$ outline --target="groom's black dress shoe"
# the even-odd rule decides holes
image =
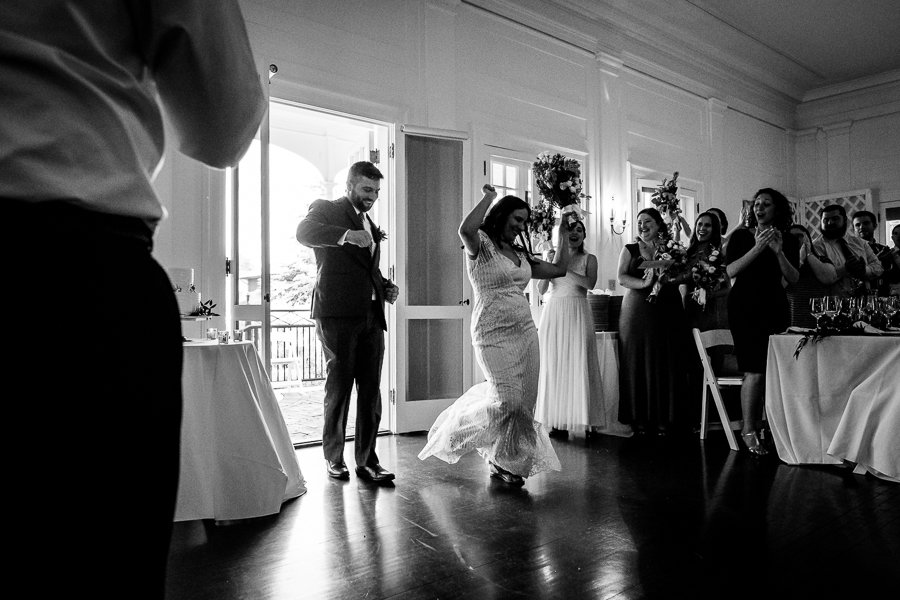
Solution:
[[[394,480],[396,475],[385,469],[380,464],[376,464],[372,466],[360,466],[356,467],[356,474],[361,479],[375,483],[382,483]]]
[[[349,479],[349,471],[344,462],[342,461],[334,462],[326,459],[326,471],[328,476],[336,479],[347,480]]]

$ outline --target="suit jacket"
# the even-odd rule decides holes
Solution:
[[[317,266],[316,284],[313,293],[311,312],[312,318],[335,317],[365,317],[372,303],[373,293],[381,326],[386,330],[386,321],[384,315],[384,288],[387,281],[379,270],[380,243],[376,240],[374,254],[368,249],[349,244],[338,245],[339,240],[347,230],[364,230],[362,218],[369,219],[370,229],[374,234],[376,227],[365,213],[358,215],[346,196],[333,201],[318,199],[311,204],[307,216],[298,224],[296,237],[300,243],[314,250]]]

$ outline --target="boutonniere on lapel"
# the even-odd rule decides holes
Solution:
[[[388,235],[385,231],[372,223],[372,233],[373,239],[375,243],[379,243],[387,239]]]

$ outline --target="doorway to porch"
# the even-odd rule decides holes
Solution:
[[[236,179],[234,237],[236,264],[233,268],[236,290],[235,307],[236,325],[268,360],[269,374],[293,443],[297,446],[320,443],[322,435],[325,361],[310,313],[310,303],[316,275],[314,252],[296,242],[296,227],[315,199],[336,199],[344,194],[349,166],[360,159],[378,163],[380,146],[386,144],[388,129],[384,125],[322,111],[273,98],[270,102],[267,136],[261,134],[241,161]],[[352,396],[347,436],[354,434],[355,390]]]

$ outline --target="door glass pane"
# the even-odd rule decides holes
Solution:
[[[504,179],[504,166],[501,164],[492,161],[491,167],[492,175],[491,180],[493,185],[503,185]]]
[[[261,305],[261,275],[262,271],[261,252],[262,241],[261,222],[261,162],[259,133],[240,162],[237,171],[236,200],[238,239],[237,258],[233,266],[237,280],[237,305]]]
[[[459,397],[463,391],[463,375],[459,363],[464,340],[463,321],[456,319],[411,319],[408,323],[408,366],[410,374],[408,388],[408,401],[443,399]]]
[[[407,246],[408,304],[419,306],[440,306],[457,305],[463,298],[463,278],[461,242],[457,234],[457,228],[462,219],[462,168],[463,146],[461,141],[409,135],[405,138],[407,162]]]

